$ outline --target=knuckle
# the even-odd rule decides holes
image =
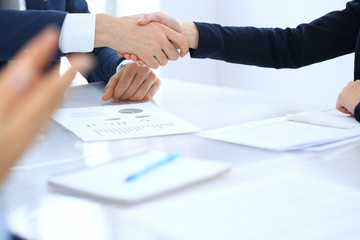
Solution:
[[[176,54],[173,55],[171,59],[170,57],[170,60],[178,60],[179,59],[179,55],[176,51]]]
[[[181,46],[186,46],[188,43],[187,38],[183,36],[181,36],[180,41]]]
[[[167,37],[161,34],[157,36],[159,37],[157,38],[158,42],[162,45],[167,43],[168,41]]]
[[[136,93],[135,92],[134,88],[130,87],[126,92],[124,95],[130,97],[128,96],[132,96]]]
[[[145,61],[145,62],[150,61],[150,60],[152,57],[153,52],[154,50],[153,46],[151,46],[147,49],[149,50],[144,50],[143,52],[143,56],[139,57]]]
[[[149,70],[149,77],[147,78],[151,79],[154,79],[156,76],[154,72],[150,69]]]
[[[140,74],[144,75],[148,75],[150,72],[151,71],[149,67],[145,66],[142,66],[139,71],[140,71]]]
[[[342,92],[344,91],[340,92],[338,98],[341,99],[344,97],[344,92]]]
[[[127,64],[123,67],[129,66],[127,67],[131,70],[132,70],[136,69],[137,65],[135,62],[132,62]]]
[[[112,97],[112,99],[116,99],[115,100],[120,98],[120,94],[119,94],[115,92]]]
[[[165,66],[167,64],[168,60],[164,60],[160,62],[160,64],[161,66]]]
[[[148,93],[144,96],[143,100],[148,101],[152,98],[151,94],[149,93]]]
[[[159,68],[159,64],[158,63],[154,63],[156,64],[153,64],[152,68],[154,69],[158,69]]]
[[[134,99],[137,100],[142,100],[143,98],[143,92],[144,91],[140,90],[134,95]]]

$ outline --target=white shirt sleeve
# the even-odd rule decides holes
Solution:
[[[93,51],[94,47],[95,36],[95,32],[96,14],[87,13],[85,14],[72,14],[70,13],[66,15],[61,31],[60,35],[59,44],[60,49],[63,53],[80,52],[89,52]]]
[[[26,4],[25,0],[19,0],[19,10],[26,10]]]
[[[129,60],[131,59],[127,60],[129,59],[125,59],[121,62],[120,63],[117,67],[116,70],[116,72],[119,72],[121,68],[125,66],[126,64],[134,62],[135,61]]]

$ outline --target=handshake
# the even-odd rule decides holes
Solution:
[[[155,69],[161,66],[166,65],[169,60],[176,60],[180,57],[184,57],[189,52],[189,48],[197,49],[199,34],[196,25],[192,22],[185,21],[181,22],[175,18],[159,12],[151,14],[144,14],[122,17],[116,17],[105,14],[99,14],[96,16],[95,47],[110,47],[117,51],[119,56],[123,56],[126,58]]]

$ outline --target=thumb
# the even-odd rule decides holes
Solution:
[[[102,95],[102,100],[105,101],[107,101],[111,99],[113,95],[114,89],[111,87],[105,87],[103,97]]]
[[[151,22],[157,22],[162,24],[180,33],[182,27],[180,22],[174,17],[167,15],[161,12],[156,12],[158,13],[144,14],[144,16],[138,20],[138,24],[141,25],[145,25]]]
[[[152,21],[156,21],[156,19],[153,15],[155,14],[146,14],[144,15],[139,19],[137,23],[140,25],[145,25]]]

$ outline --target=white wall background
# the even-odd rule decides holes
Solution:
[[[171,62],[166,66],[161,68],[161,77],[228,86],[297,98],[307,99],[334,106],[338,94],[347,83],[353,79],[353,54],[342,57],[296,70],[279,70],[232,64],[219,61],[190,59],[189,56],[176,62]],[[299,24],[309,22],[331,11],[343,9],[348,0],[255,0],[196,0],[108,0],[104,1],[94,0],[88,0],[90,6],[106,2],[104,11],[120,16],[144,12],[154,12],[159,10],[183,20],[214,22],[224,25],[267,27],[295,27]],[[93,7],[95,11],[102,7]]]
[[[343,57],[295,70],[279,70],[240,65],[210,60],[197,60],[187,59],[178,63],[172,63],[163,68],[162,72],[163,76],[178,78],[184,80],[193,79],[192,74],[196,76],[197,81],[240,88],[293,97],[307,99],[334,106],[338,94],[347,83],[353,79],[353,54]],[[181,19],[197,21],[216,22],[223,25],[267,27],[295,27],[299,24],[309,22],[331,11],[344,9],[347,0],[272,0],[204,0],[192,1],[188,0],[176,1],[169,1],[161,0],[161,11],[177,16]]]

